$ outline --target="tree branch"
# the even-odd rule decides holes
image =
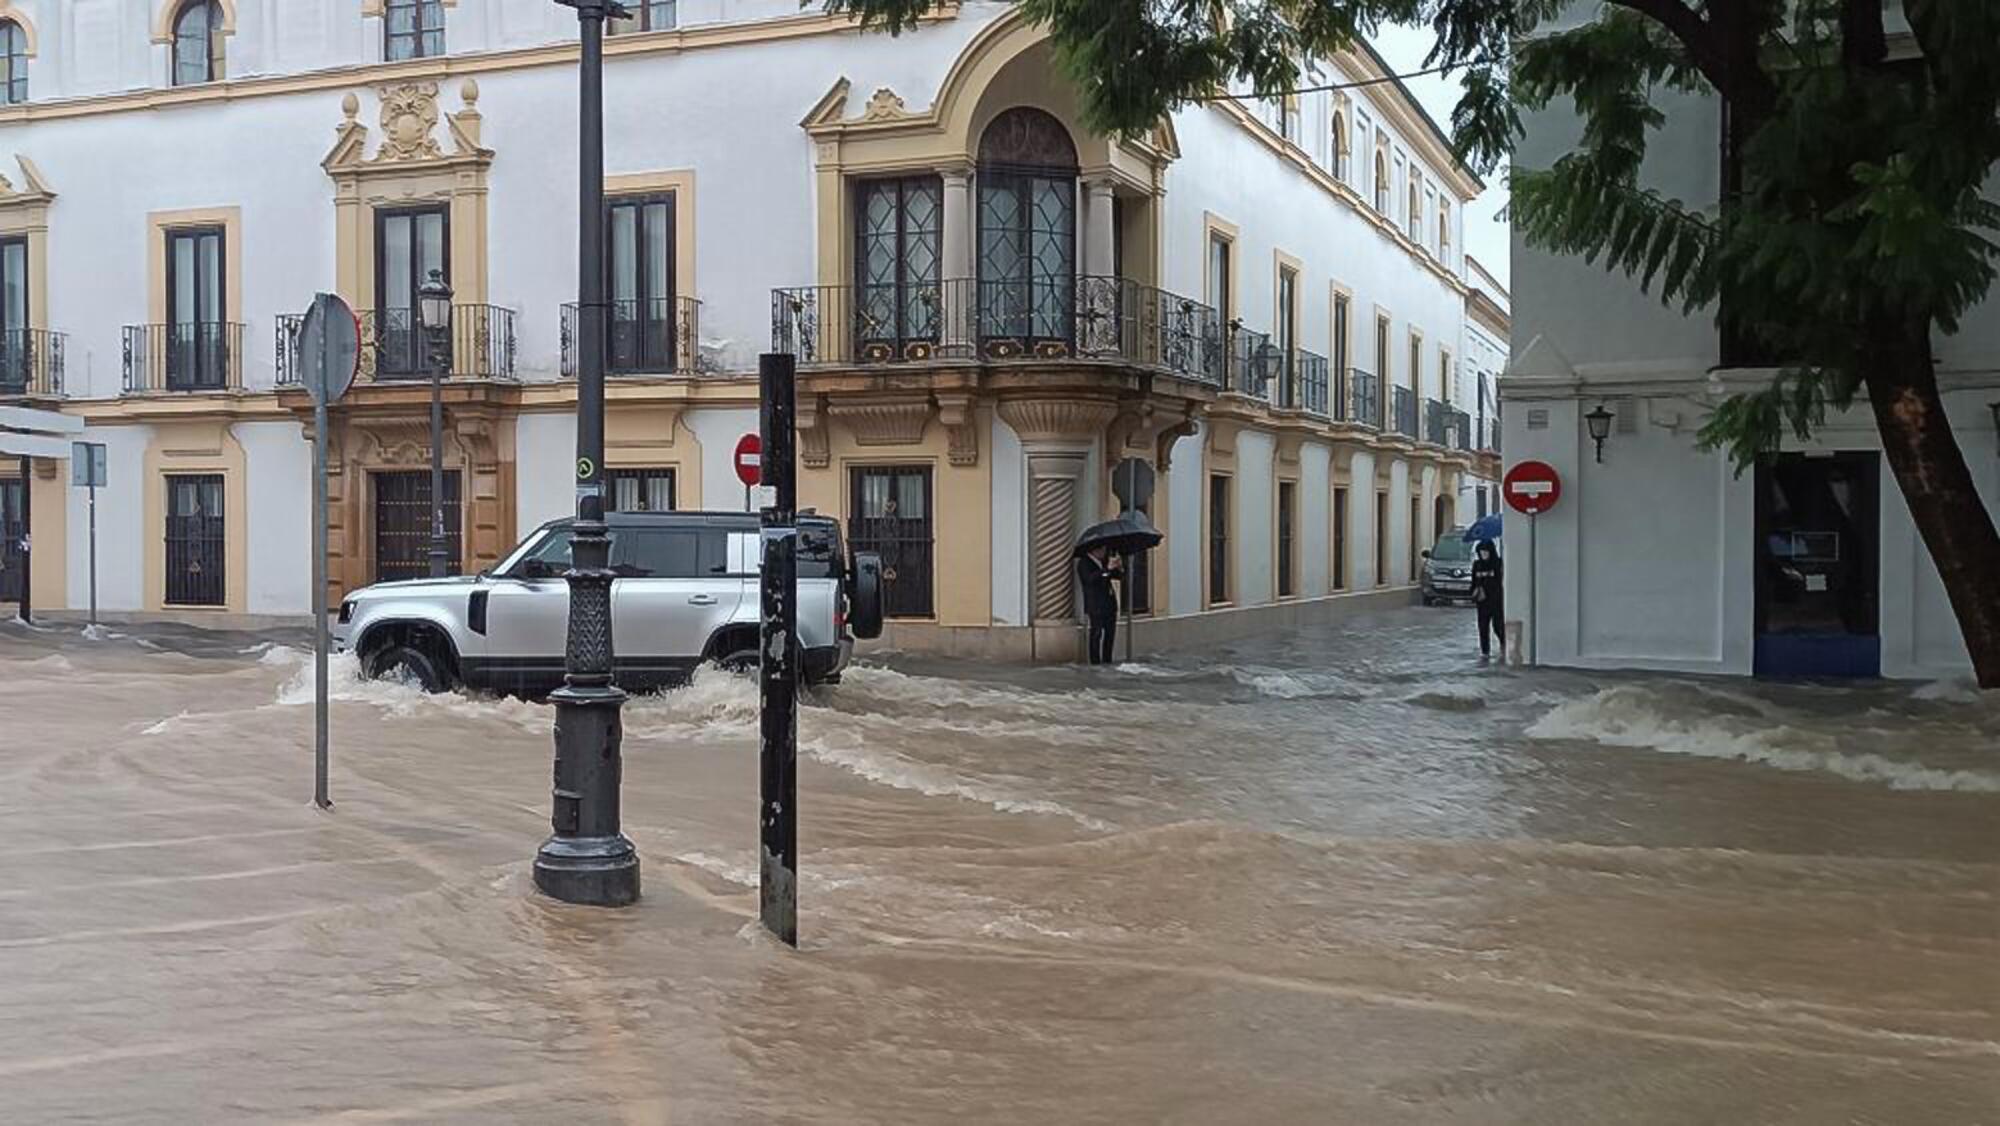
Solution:
[[[1681,43],[1697,66],[1715,87],[1728,96],[1725,56],[1716,29],[1692,9],[1677,0],[1609,0],[1613,5],[1625,8],[1645,16],[1666,29]]]
[[[1881,0],[1842,0],[1841,27],[1843,64],[1853,71],[1871,68],[1886,59],[1888,52]]]

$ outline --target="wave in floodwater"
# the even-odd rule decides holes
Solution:
[[[1754,706],[1738,709],[1702,707],[1700,698],[1682,698],[1642,685],[1621,685],[1557,706],[1527,727],[1525,734],[1539,740],[1573,740],[1705,758],[1735,760],[1787,771],[1826,773],[1852,781],[1906,790],[2000,793],[2000,772],[1940,767],[1917,760],[1840,749],[1836,734],[1813,726],[1810,717],[1789,714],[1764,701],[1730,694]]]

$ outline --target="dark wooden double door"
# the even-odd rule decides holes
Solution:
[[[384,471],[371,474],[373,489],[375,582],[427,578],[432,534],[431,473],[426,469],[410,471]],[[461,532],[461,474],[456,469],[443,473],[443,514],[448,574],[461,574],[462,545]]]

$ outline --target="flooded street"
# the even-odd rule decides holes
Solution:
[[[311,667],[301,640],[121,626],[128,634],[0,626],[0,968],[0,1103],[9,1122],[995,1123],[1968,1123],[2000,1121],[2000,703],[1959,686],[1834,688],[1478,667],[1469,614],[1411,608],[1308,634],[1112,669],[1003,669],[883,656],[801,711],[801,950],[784,950],[756,929],[756,693],[719,672],[626,708],[625,826],[644,858],[645,899],[622,913],[565,908],[533,895],[528,866],[548,827],[549,707],[360,682],[336,664],[331,814],[311,807]]]

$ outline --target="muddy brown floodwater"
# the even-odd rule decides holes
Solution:
[[[753,687],[716,673],[627,709],[625,824],[644,857],[645,900],[622,913],[566,908],[532,894],[528,864],[547,827],[551,710],[521,701],[426,696],[336,669],[332,814],[312,808],[310,667],[293,637],[0,627],[0,1113],[5,1122],[950,1123],[1967,1123],[2000,1121],[2000,705],[1960,686],[1838,688],[1480,669],[1462,614],[1410,609],[1314,633],[1110,670],[997,669],[886,657],[802,710],[802,950],[779,948],[755,928],[756,763]]]

